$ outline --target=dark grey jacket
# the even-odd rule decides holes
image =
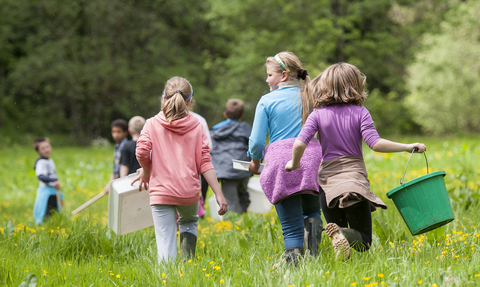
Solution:
[[[247,155],[249,138],[251,131],[251,125],[242,121],[236,121],[214,130],[210,130],[210,134],[212,139],[212,146],[211,153],[212,163],[216,171],[217,178],[232,179],[237,179],[252,176],[248,171],[233,170],[233,166],[232,159],[247,161],[250,161],[250,157]]]

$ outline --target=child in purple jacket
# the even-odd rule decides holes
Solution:
[[[300,166],[300,160],[307,145],[317,132],[322,150],[322,161],[318,173],[318,181],[321,188],[319,196],[322,208],[327,224],[325,228],[327,235],[331,237],[333,246],[337,254],[346,260],[349,256],[351,247],[358,251],[365,251],[369,249],[372,241],[372,228],[371,213],[378,207],[386,209],[386,205],[369,189],[369,182],[366,167],[363,159],[362,144],[362,138],[371,149],[377,152],[398,152],[402,151],[411,152],[416,147],[420,153],[426,151],[426,146],[421,143],[404,144],[390,141],[380,138],[374,126],[370,113],[362,105],[367,96],[365,89],[365,77],[356,66],[346,63],[338,63],[329,67],[312,81],[307,89],[308,97],[314,110],[308,117],[305,124],[295,142],[292,151],[292,159],[285,166],[286,171],[297,170]]]

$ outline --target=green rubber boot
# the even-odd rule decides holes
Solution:
[[[289,265],[293,264],[296,266],[298,266],[299,261],[302,256],[303,258],[304,252],[304,248],[302,247],[295,247],[293,248],[285,249],[285,258],[288,266]]]
[[[184,232],[180,234],[180,246],[182,261],[186,261],[195,257],[195,252],[197,237],[193,234],[188,232]]]
[[[348,228],[340,228],[343,234],[347,240],[351,248],[355,249],[357,251],[362,252],[368,250],[369,246],[368,245],[368,249],[365,245],[364,246],[363,239],[360,232],[354,229]]]
[[[313,217],[309,217],[304,220],[304,228],[305,232],[304,239],[304,245],[310,252],[310,254],[317,258],[318,252],[320,246],[323,228],[322,221],[320,218]]]

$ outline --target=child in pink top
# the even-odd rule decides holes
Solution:
[[[200,174],[201,172],[214,192],[219,208],[219,215],[225,214],[227,210],[227,204],[218,183],[209,152],[208,139],[199,120],[188,112],[187,107],[191,102],[193,94],[193,88],[186,79],[179,77],[173,77],[167,81],[162,97],[162,112],[147,120],[137,142],[136,155],[142,168],[138,177],[133,182],[140,181],[140,190],[150,188],[150,202],[153,216],[159,261],[166,261],[175,260],[177,252],[176,243],[177,226],[175,220],[175,212],[178,212],[178,221],[180,232],[180,247],[183,261],[194,258],[198,226],[198,209],[200,189]]]

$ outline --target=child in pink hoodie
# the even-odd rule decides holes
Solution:
[[[208,139],[199,120],[188,112],[187,107],[191,102],[193,94],[193,89],[191,85],[186,79],[179,77],[173,77],[167,81],[162,97],[162,112],[147,120],[137,142],[136,155],[142,168],[138,177],[134,181],[140,181],[140,187],[150,188],[150,201],[154,223],[159,262],[175,260],[177,252],[176,241],[177,228],[175,215],[177,211],[180,234],[180,245],[182,260],[194,258],[198,226],[198,210],[200,187],[200,176],[201,172],[214,192],[219,208],[219,215],[225,214],[227,210],[227,205],[217,180],[215,171],[211,162],[208,144]]]

